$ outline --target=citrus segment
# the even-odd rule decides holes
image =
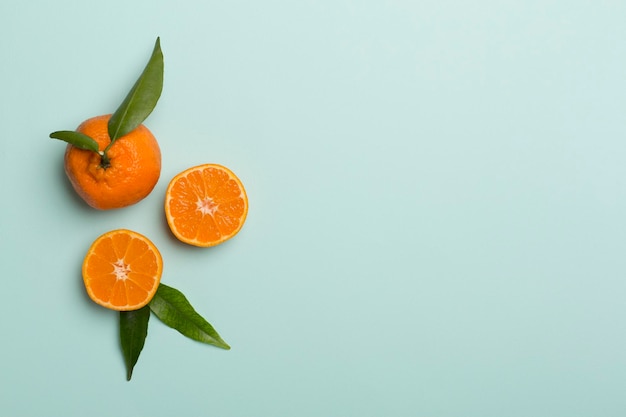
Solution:
[[[161,255],[155,245],[146,237],[138,233],[123,228],[105,233],[93,242],[84,260],[82,270],[85,287],[90,298],[99,305],[115,310],[122,311],[136,310],[146,305],[152,298],[156,292],[159,285],[163,267]]]
[[[174,235],[180,240],[191,245],[203,247],[214,246],[231,238],[239,232],[243,225],[247,216],[248,206],[247,196],[243,185],[237,176],[226,167],[215,164],[205,164],[187,169],[174,177],[169,184],[166,192],[165,203],[165,211],[168,224]]]

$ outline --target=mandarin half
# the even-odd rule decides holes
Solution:
[[[215,246],[232,238],[239,232],[245,222],[248,210],[248,201],[245,189],[241,181],[230,169],[218,164],[202,164],[188,169],[176,175],[170,182],[166,191],[165,204],[165,211],[167,223],[176,238],[185,243],[196,246],[205,247]]]
[[[118,229],[103,234],[94,241],[88,251],[83,262],[82,271],[83,279],[87,293],[94,302],[104,307],[115,310],[124,311],[136,310],[148,304],[155,294],[159,286],[163,269],[162,257],[156,246],[146,237],[136,232],[125,229]]]

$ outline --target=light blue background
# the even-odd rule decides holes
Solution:
[[[218,416],[222,417],[333,416],[623,416],[626,411],[625,252],[626,168],[626,3],[622,1],[347,1],[15,1],[0,4],[1,203],[0,258],[2,268],[0,410],[6,416]],[[75,128],[85,118],[114,111],[145,63],[156,37],[160,35],[166,64],[164,93],[146,124],[160,140],[163,154],[162,178],[151,195],[139,204],[119,211],[99,212],[87,208],[72,192],[62,170],[63,144],[47,137],[54,130]],[[180,289],[232,346],[231,352],[191,342],[154,319],[132,381],[127,383],[118,342],[116,314],[90,303],[81,284],[80,268],[86,248],[99,234],[122,226],[148,235],[162,249],[165,265],[163,282]],[[183,169],[209,161],[233,168],[246,185],[250,201],[249,217],[239,236],[218,248],[197,250],[174,241],[164,222],[162,202],[168,179]]]

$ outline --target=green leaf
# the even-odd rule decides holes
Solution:
[[[74,131],[56,131],[50,134],[50,138],[57,139],[64,141],[78,148],[91,151],[98,152],[99,150],[99,145],[95,140],[88,136],[82,133]]]
[[[120,340],[127,371],[127,380],[130,381],[134,367],[144,346],[148,328],[148,324],[150,316],[150,307],[147,305],[140,309],[132,311],[120,311]]]
[[[142,73],[122,103],[109,120],[108,125],[108,132],[112,143],[119,138],[129,133],[139,126],[149,115],[154,109],[161,94],[163,85],[163,74],[164,68],[163,57],[160,45],[160,38],[157,38],[152,55]]]
[[[197,313],[182,293],[174,288],[165,285],[161,283],[158,288],[156,294],[149,304],[152,311],[162,322],[178,331],[182,334],[194,340],[221,348],[226,349],[230,349],[230,347],[207,321]]]

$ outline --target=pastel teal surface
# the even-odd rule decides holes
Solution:
[[[5,416],[209,416],[230,417],[429,416],[524,417],[623,416],[626,411],[626,280],[626,48],[625,1],[382,1],[321,0],[317,1],[8,1],[0,4],[0,120],[3,126],[0,153],[0,260],[2,267],[0,411]],[[93,211],[74,195],[63,172],[63,143],[47,138],[53,130],[73,129],[85,118],[114,111],[143,67],[159,35],[166,66],[163,96],[146,124],[160,141],[163,155],[162,177],[151,195],[135,206],[110,212]],[[127,382],[117,334],[117,315],[87,300],[79,272],[85,251],[98,235],[114,228],[129,228],[148,236],[162,251],[165,265],[163,282],[181,290],[233,348],[227,352],[186,339],[154,318],[131,382]],[[168,180],[187,167],[210,162],[226,165],[246,184],[251,208],[245,226],[233,240],[211,249],[190,248],[173,239],[164,220],[163,199]]]

